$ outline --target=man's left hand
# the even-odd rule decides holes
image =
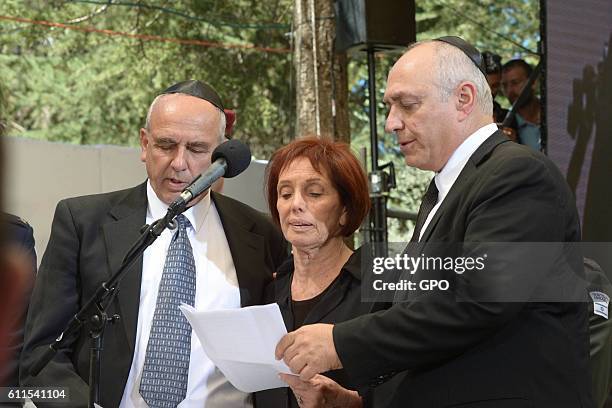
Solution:
[[[345,388],[331,379],[322,375],[317,374],[310,381],[302,381],[299,377],[281,373],[280,378],[288,384],[295,396],[300,408],[362,408],[363,404],[361,398],[357,392]]]
[[[293,373],[298,374],[302,380],[307,381],[314,377],[316,374],[325,372],[334,369],[343,368],[339,359],[334,345],[332,332],[333,328],[333,324],[314,324],[303,326],[297,330],[286,335],[281,339],[276,348],[275,354],[277,359],[283,359]]]

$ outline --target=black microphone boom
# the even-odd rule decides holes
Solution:
[[[212,162],[205,172],[200,175],[190,184],[170,206],[168,211],[173,217],[183,212],[189,203],[209,188],[218,179],[222,177],[231,178],[236,176],[241,173],[250,165],[251,159],[251,154],[250,149],[246,145],[239,141],[234,139],[225,142],[219,145],[213,152],[211,158]]]

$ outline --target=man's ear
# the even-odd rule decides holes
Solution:
[[[463,120],[468,117],[475,107],[476,101],[476,87],[473,82],[464,81],[458,86],[456,96],[456,108],[460,115],[460,120]]]
[[[146,129],[142,128],[140,130],[140,137],[141,153],[140,158],[142,162],[146,162],[147,147],[149,142]]]

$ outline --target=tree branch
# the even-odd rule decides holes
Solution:
[[[95,10],[91,13],[87,15],[69,20],[66,22],[69,24],[75,24],[83,22],[89,20],[98,15],[106,11],[111,4],[112,4],[112,0],[110,0],[107,2],[109,3],[102,6]]]

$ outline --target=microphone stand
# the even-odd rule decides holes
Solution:
[[[390,189],[396,187],[394,167],[392,162],[379,166],[378,161],[378,150],[376,88],[375,61],[375,50],[372,46],[367,49],[368,67],[368,87],[369,109],[370,139],[371,168],[373,170],[368,174],[371,206],[368,229],[369,235],[366,236],[366,242],[371,242],[373,246],[373,256],[388,256],[388,248],[387,201]],[[388,173],[384,171],[388,166],[391,171]]]
[[[65,329],[49,347],[46,352],[30,367],[30,374],[35,377],[53,358],[59,349],[64,345],[66,341],[79,331],[83,325],[89,330],[90,343],[89,400],[88,407],[93,408],[99,401],[100,358],[103,347],[103,334],[107,323],[114,323],[120,319],[119,315],[108,316],[106,310],[116,295],[120,281],[129,269],[144,252],[161,234],[167,228],[172,229],[176,228],[175,217],[185,211],[188,201],[182,200],[176,200],[169,208],[165,216],[149,225],[145,225],[141,230],[142,234],[127,252],[119,268],[108,281],[102,283],[96,292],[84,305],[70,321]]]

